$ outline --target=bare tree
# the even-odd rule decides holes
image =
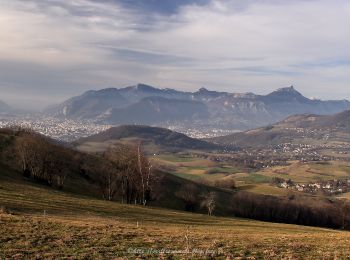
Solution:
[[[99,182],[104,199],[109,200],[113,200],[118,191],[120,182],[120,174],[118,170],[113,163],[107,160],[101,164],[100,167],[100,180]]]
[[[96,183],[103,199],[112,201],[120,191],[121,178],[121,174],[119,170],[113,161],[109,160],[106,154],[102,154],[102,156],[93,155],[89,155],[88,157],[79,158],[80,160],[80,170],[84,176],[88,176],[94,183]]]
[[[175,193],[176,196],[184,201],[185,205],[185,210],[188,211],[192,211],[195,209],[196,205],[198,202],[198,189],[196,185],[189,183],[191,184],[187,184],[181,187],[181,189]]]
[[[346,229],[348,226],[348,216],[350,212],[350,205],[346,200],[342,200],[344,201],[341,201],[341,211],[342,225],[342,229]]]
[[[122,196],[122,202],[146,205],[151,198],[154,187],[158,180],[151,163],[143,152],[140,143],[136,146],[119,145],[111,148],[106,152],[106,157],[113,162],[120,175],[120,184]]]
[[[211,191],[212,192],[209,192],[203,196],[203,201],[202,199],[201,205],[202,207],[206,207],[209,215],[211,216],[216,206],[216,193]]]
[[[49,155],[47,144],[41,139],[35,136],[28,133],[24,133],[24,134],[16,139],[15,150],[16,148],[17,155],[21,162],[21,166],[23,173],[26,177],[31,177],[37,180],[44,180],[46,176],[45,175],[48,166],[47,162]]]
[[[32,142],[30,142],[30,140],[23,138],[17,138],[15,144],[15,152],[20,162],[23,175],[26,177],[30,177],[29,163],[30,159],[30,153]]]
[[[137,146],[138,169],[141,185],[142,190],[141,188],[142,205],[146,205],[150,195],[151,189],[151,182],[153,178],[152,166],[150,162],[143,152],[141,148],[141,142],[139,142]]]
[[[66,177],[69,172],[71,159],[71,153],[68,149],[51,142],[46,138],[37,134],[27,131],[19,132],[15,142],[14,149],[24,176],[32,178],[40,182],[46,183],[47,185],[54,186],[61,188],[63,187]]]
[[[137,146],[137,150],[138,166],[139,174],[141,182],[142,192],[142,202],[145,206],[146,203],[145,196],[145,181],[144,170],[145,170],[143,166],[143,154],[141,152],[141,142],[139,142]]]
[[[136,154],[132,152],[134,151],[128,146],[123,145],[119,145],[108,149],[104,155],[105,160],[110,160],[113,164],[113,166],[118,173],[118,180],[119,192],[122,199],[122,203],[126,203],[131,204],[136,198],[136,178],[137,166],[138,166]]]

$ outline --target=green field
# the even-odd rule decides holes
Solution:
[[[166,155],[158,155],[152,157],[153,161],[160,165],[167,166],[167,170],[179,177],[193,181],[199,182],[203,181],[215,183],[216,180],[223,180],[226,178],[231,178],[235,180],[237,187],[241,190],[267,195],[282,196],[288,195],[288,190],[282,189],[269,184],[273,176],[282,176],[271,171],[278,168],[274,168],[257,172],[242,172],[242,169],[234,165],[230,165],[226,163],[222,163],[216,162],[206,159],[176,154],[168,154]]]
[[[81,195],[54,190],[24,180],[12,172],[1,166],[0,171],[0,258],[71,258],[75,259],[90,258],[113,259],[117,257],[130,258],[141,256],[149,258],[172,257],[176,259],[214,257],[224,259],[228,257],[237,257],[253,259],[260,259],[283,258],[289,259],[302,258],[325,258],[344,257],[350,255],[350,233],[327,229],[281,224],[266,223],[257,221],[233,218],[210,217],[206,215],[185,213],[184,212],[148,207],[125,205],[115,202],[109,202]]]
[[[196,160],[197,159],[188,155],[174,154],[162,154],[158,156],[153,156],[156,158],[165,161],[177,163],[175,162],[191,162]]]
[[[228,176],[232,176],[241,170],[235,166],[222,163],[215,162],[211,160],[192,156],[188,154],[187,155],[179,154],[161,154],[152,157],[152,161],[158,165],[167,167],[167,170],[173,174],[179,177],[195,181],[213,181],[222,179]]]

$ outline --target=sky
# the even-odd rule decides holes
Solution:
[[[41,109],[48,105],[59,102],[88,90],[110,87],[121,87],[142,83],[158,87],[192,91],[205,87],[211,90],[234,92],[250,92],[266,94],[278,88],[292,85],[306,96],[324,99],[350,99],[350,1],[344,0],[186,0],[0,0],[0,99],[18,108]]]

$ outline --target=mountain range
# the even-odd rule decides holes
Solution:
[[[335,100],[325,101],[306,98],[293,87],[281,88],[267,95],[259,95],[251,93],[233,93],[212,91],[202,88],[195,92],[185,92],[167,88],[161,89],[142,84],[123,88],[111,88],[88,91],[79,96],[69,99],[58,105],[46,109],[45,113],[57,117],[75,119],[89,119],[97,122],[117,125],[128,124],[138,124],[159,125],[180,123],[189,127],[199,128],[204,127],[208,129],[227,129],[246,130],[277,122],[291,115],[307,113],[325,115],[337,113],[350,108],[350,102],[346,100]]]

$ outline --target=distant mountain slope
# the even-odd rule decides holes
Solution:
[[[136,84],[138,85],[122,88],[118,90],[121,95],[131,102],[137,102],[144,98],[149,97],[161,97],[171,99],[190,99],[191,92],[185,92],[179,91],[172,89],[161,89],[153,87],[148,85],[142,84]]]
[[[10,110],[10,106],[8,105],[4,102],[0,100],[0,112],[6,112]]]
[[[162,128],[145,126],[137,125],[125,125],[127,126],[114,127],[107,130],[98,134],[88,137],[80,139],[74,142],[74,145],[79,146],[88,143],[104,143],[106,142],[110,144],[114,141],[120,141],[128,139],[138,140],[142,140],[145,145],[150,144],[169,149],[174,149],[178,148],[185,149],[213,149],[217,147],[210,143],[200,140],[188,137],[188,136],[166,129]]]
[[[90,119],[98,116],[103,113],[107,110],[124,106],[124,105],[128,104],[127,100],[122,96],[120,94],[117,89],[110,88],[97,91],[88,91],[80,96],[74,97],[68,100],[57,106],[55,106],[46,110],[46,113],[48,113],[58,117],[63,117],[79,119]]]
[[[149,124],[160,123],[168,121],[179,121],[201,119],[208,118],[209,114],[206,106],[200,102],[189,100],[170,99],[161,97],[146,97],[138,102],[122,108],[115,108],[100,117],[102,120],[114,124]]]
[[[169,124],[181,124],[189,128],[223,129],[246,130],[277,122],[291,115],[308,113],[309,114],[321,114],[326,115],[341,112],[350,108],[350,102],[346,100],[328,101],[315,100],[306,98],[293,87],[279,89],[267,95],[256,95],[252,93],[232,93],[212,91],[202,88],[195,92],[185,92],[172,89],[160,89],[142,84],[119,89],[112,88],[96,91],[89,91],[80,96],[72,98],[59,105],[46,110],[49,115],[74,119],[89,119],[109,124],[155,124],[160,125]]]
[[[275,124],[268,126],[256,129],[211,139],[212,142],[222,145],[230,145],[242,147],[260,147],[268,145],[275,145],[283,143],[294,142],[297,140],[302,140],[306,142],[322,141],[323,143],[332,142],[350,142],[350,110],[349,110],[332,115],[318,115],[308,114],[291,116]]]

